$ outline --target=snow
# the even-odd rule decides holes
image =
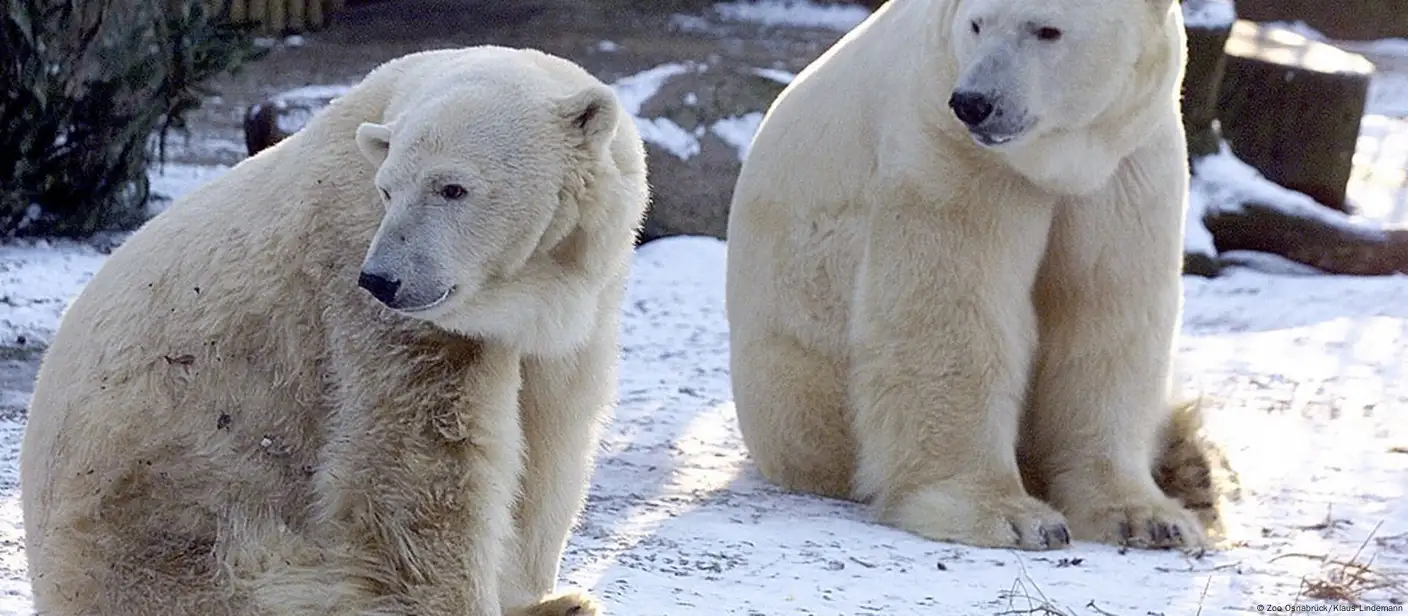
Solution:
[[[1370,41],[1362,45],[1361,49],[1373,53],[1403,57],[1408,57],[1408,38],[1389,38]]]
[[[1311,197],[1275,184],[1256,169],[1240,159],[1224,144],[1221,152],[1194,161],[1189,193],[1189,206],[1186,219],[1184,250],[1190,254],[1216,255],[1212,237],[1202,222],[1204,217],[1221,212],[1236,212],[1244,203],[1252,202],[1281,209],[1290,214],[1317,218],[1331,225],[1342,226],[1351,225],[1365,233],[1378,233],[1384,223],[1408,223],[1408,120],[1377,115],[1367,115],[1363,118],[1355,156],[1353,178],[1347,190],[1347,198],[1360,213],[1356,216],[1349,216],[1316,203]],[[1268,264],[1263,257],[1250,263]]]
[[[763,118],[763,110],[717,120],[708,126],[691,131],[666,117],[641,117],[643,105],[658,94],[669,79],[691,72],[702,72],[708,69],[708,64],[690,62],[663,64],[617,80],[612,85],[626,110],[635,117],[636,126],[643,140],[654,145],[684,161],[688,161],[702,151],[701,137],[711,133],[736,150],[739,161],[745,160],[752,138]],[[750,72],[761,77],[788,84],[795,75],[782,70],[766,68],[752,68]],[[687,105],[697,105],[699,96],[693,92],[686,92],[680,101]]]
[[[710,131],[728,144],[736,148],[740,162],[745,160],[751,145],[751,140],[758,129],[764,116],[764,112],[753,112],[741,116],[719,120],[711,126]]]
[[[870,16],[871,11],[862,6],[842,3],[834,4],[820,4],[803,0],[757,0],[750,2],[729,2],[715,5],[714,9],[718,16],[727,21],[748,22],[770,27],[785,26],[827,29],[844,32],[854,28]]]
[[[1353,177],[1348,189],[1348,197],[1366,217],[1400,223],[1408,222],[1408,116],[1395,118],[1378,115],[1370,115],[1363,118],[1353,161],[1354,168]]]
[[[104,260],[104,256],[87,244],[55,240],[19,241],[0,244],[0,347],[46,346],[68,301],[76,296]]]
[[[1375,226],[1374,220],[1357,220],[1322,205],[1309,196],[1283,187],[1265,178],[1259,171],[1236,156],[1225,143],[1219,153],[1197,159],[1192,165],[1193,179],[1189,188],[1202,194],[1208,214],[1220,212],[1237,212],[1244,203],[1253,202],[1275,207],[1293,216],[1316,219],[1332,225],[1344,225],[1352,221],[1362,226]]]
[[[694,71],[703,70],[704,66],[693,63],[666,63],[620,79],[611,84],[623,106],[631,115],[636,117],[636,125],[642,139],[658,146],[682,160],[688,160],[700,152],[700,146],[697,137],[672,120],[665,118],[639,118],[643,105],[658,93],[668,79]]]
[[[1390,56],[1408,57],[1408,38],[1386,38],[1361,41],[1339,40],[1333,40],[1323,33],[1300,20],[1286,21],[1265,22],[1266,25],[1290,31],[1312,40],[1330,42],[1338,46],[1347,48],[1352,51]]]
[[[1393,74],[1388,76],[1377,75],[1371,80],[1366,108],[1370,113],[1401,117],[1408,117],[1408,75],[1400,74]]]
[[[673,77],[684,74],[696,69],[693,65],[682,63],[666,63],[617,80],[612,85],[624,108],[633,115],[639,115],[643,104],[658,93],[666,81]]]
[[[149,173],[150,191],[155,198],[148,202],[148,211],[151,216],[157,214],[177,198],[227,171],[228,167],[216,165],[197,165],[168,163]]]
[[[770,79],[784,85],[788,85],[795,79],[796,75],[788,71],[778,69],[766,68],[755,68],[752,72],[756,75]]]
[[[346,93],[353,86],[349,85],[328,85],[314,84],[280,92],[275,98],[282,101],[303,100],[333,99]]]
[[[1215,254],[1223,264],[1231,266],[1238,266],[1264,273],[1289,276],[1305,276],[1322,275],[1326,273],[1314,267],[1290,260],[1275,254],[1244,250],[1232,250],[1219,253],[1200,253],[1210,255]]]
[[[253,43],[257,46],[267,48],[276,48],[282,46],[288,48],[297,48],[305,46],[308,42],[307,37],[300,35],[292,35],[281,38],[262,36],[253,39]]]
[[[1185,216],[1184,247],[1184,253],[1214,257],[1218,255],[1211,232],[1207,228],[1203,221],[1210,214],[1209,207],[1209,194],[1195,181],[1190,184],[1187,208]]]
[[[646,142],[655,144],[680,159],[686,162],[701,151],[701,146],[696,135],[686,130],[674,121],[667,118],[636,118],[636,124],[641,137]]]
[[[1212,29],[1229,27],[1236,19],[1236,13],[1232,0],[1188,0],[1182,4],[1182,10],[1184,22],[1187,27],[1198,29]]]

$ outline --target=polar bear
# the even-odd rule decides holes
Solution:
[[[20,458],[26,543],[37,611],[45,616],[188,614],[263,616],[306,614],[468,616],[593,614],[598,608],[585,593],[552,594],[567,534],[582,506],[601,421],[613,402],[618,358],[619,314],[630,257],[648,199],[643,144],[613,91],[574,63],[533,50],[486,46],[410,54],[381,65],[292,137],[213,180],[147,223],[113,254],[69,308],[40,369]]]
[[[1174,412],[1170,368],[1181,307],[1181,240],[1188,176],[1178,99],[1186,47],[1181,12],[1173,0],[902,0],[888,3],[803,70],[767,111],[736,184],[728,228],[726,305],[731,333],[731,375],[741,433],[763,476],[787,489],[872,503],[880,521],[926,537],[983,547],[1058,548],[1077,540],[1154,547],[1206,545],[1208,526],[1155,482],[1155,466],[1171,446],[1194,443],[1195,409]],[[1208,474],[1172,473],[1200,491]]]

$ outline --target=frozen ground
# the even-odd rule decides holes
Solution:
[[[739,616],[997,614],[1129,616],[1255,613],[1260,606],[1310,605],[1316,583],[1335,580],[1338,560],[1373,564],[1369,580],[1354,585],[1366,605],[1401,609],[1408,587],[1372,585],[1408,579],[1408,307],[1408,279],[1273,275],[1241,268],[1215,280],[1188,277],[1180,359],[1189,392],[1205,396],[1211,435],[1227,449],[1245,494],[1232,509],[1236,545],[1204,556],[1130,551],[1087,545],[1046,554],[974,549],[932,542],[877,525],[861,506],[783,493],[762,481],[742,447],[730,399],[722,292],[724,244],[708,238],[673,238],[652,243],[638,251],[625,307],[620,405],[603,443],[588,505],[565,558],[562,583],[591,589],[606,600],[609,613],[621,616],[728,614]],[[21,335],[31,347],[48,339],[63,308],[104,261],[98,249],[69,243],[0,244],[0,616],[30,614],[15,465],[33,356],[12,348]],[[1401,222],[1408,207],[1408,124],[1391,109],[1378,109],[1366,118],[1352,195],[1369,216]],[[158,191],[175,197],[222,171],[217,168],[173,166],[155,179]],[[627,102],[647,96],[655,79],[678,68],[664,68],[617,85]],[[737,19],[784,19],[786,11],[764,3],[733,14]],[[1222,161],[1229,185],[1258,190],[1234,163]],[[833,13],[802,4],[808,23],[839,23]],[[752,128],[740,121],[726,129],[745,136]],[[656,128],[662,139],[673,138],[666,126]]]

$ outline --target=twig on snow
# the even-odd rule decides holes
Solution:
[[[1054,604],[1042,591],[1039,586],[1029,575],[1023,562],[1019,556],[1017,561],[1022,574],[1015,580],[1011,589],[1005,593],[1005,597],[1008,601],[1008,610],[999,613],[994,616],[1075,616],[1075,614]],[[1014,606],[1014,599],[1024,599],[1028,605],[1025,609]],[[1031,596],[1023,579],[1030,583],[1037,596]]]
[[[1200,597],[1197,611],[1194,616],[1201,616],[1203,607],[1209,590],[1212,579],[1212,576],[1209,576],[1205,585],[1205,587]]]
[[[1107,611],[1100,608],[1096,605],[1094,600],[1091,600],[1085,607],[1095,612],[1101,616],[1117,616],[1117,615]]]

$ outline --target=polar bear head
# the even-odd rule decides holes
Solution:
[[[377,169],[373,181],[386,211],[363,260],[357,283],[378,301],[397,312],[461,333],[483,334],[467,323],[491,309],[499,311],[499,322],[536,309],[532,306],[486,308],[486,302],[567,302],[567,297],[543,298],[543,289],[527,292],[515,286],[528,277],[556,280],[572,276],[534,266],[554,259],[544,256],[569,239],[584,213],[582,187],[592,168],[609,166],[611,147],[624,113],[613,91],[602,83],[582,78],[560,80],[544,79],[538,66],[510,66],[508,70],[453,71],[426,81],[423,73],[414,80],[426,82],[396,99],[386,111],[387,121],[362,123],[354,133],[358,149]]]
[[[1083,130],[1122,105],[1149,106],[1148,97],[1165,93],[1170,74],[1167,27],[1180,23],[1170,12],[1176,12],[1174,0],[957,0],[957,11],[948,34],[959,72],[947,105],[977,143],[990,148],[1014,145],[1049,134]]]

